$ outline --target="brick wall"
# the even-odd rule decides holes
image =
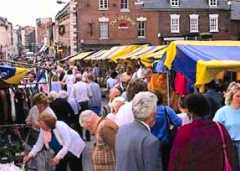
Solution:
[[[135,5],[134,0],[129,0],[129,6],[130,12],[120,12],[120,0],[113,0],[109,1],[109,9],[105,11],[99,10],[98,4],[98,0],[80,0],[77,7],[78,15],[78,25],[79,29],[78,36],[78,42],[86,44],[122,44],[145,43],[149,43],[149,42],[157,44],[158,42],[156,33],[158,29],[157,23],[153,28],[153,24],[158,22],[158,14],[153,12],[145,12],[141,9],[141,5]],[[109,39],[105,40],[100,40],[100,34],[99,23],[98,19],[101,17],[105,17],[109,19]],[[147,34],[145,39],[137,39],[137,24],[136,19],[139,17],[143,17],[147,18],[146,25],[146,30]],[[127,28],[123,29],[118,27],[122,23],[127,24]]]

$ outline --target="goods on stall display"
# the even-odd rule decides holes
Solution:
[[[0,164],[0,171],[24,171],[15,165],[13,164],[15,163],[10,163],[8,164]]]

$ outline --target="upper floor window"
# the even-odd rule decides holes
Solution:
[[[102,10],[107,10],[108,8],[108,0],[99,0],[99,9]]]
[[[218,14],[210,14],[209,17],[209,31],[212,32],[218,32],[219,31],[218,24]]]
[[[145,38],[146,36],[146,20],[148,20],[144,17],[140,17],[138,18],[137,19],[137,34],[138,38]]]
[[[124,9],[126,10],[127,9],[128,11],[129,7],[128,0],[121,0],[121,4],[120,5],[121,9],[125,10]]]
[[[104,40],[109,38],[109,19],[105,17],[102,17],[98,19],[99,23],[100,40]]]
[[[190,31],[191,33],[195,33],[199,31],[199,27],[198,23],[199,15],[193,14],[191,15],[190,16]]]
[[[170,3],[172,7],[178,7],[180,4],[180,0],[170,0]]]
[[[217,0],[209,0],[209,6],[212,7],[217,7]]]
[[[180,15],[174,14],[172,15],[170,15],[171,20],[170,23],[171,27],[170,25],[171,29],[171,33],[179,33],[180,31]]]

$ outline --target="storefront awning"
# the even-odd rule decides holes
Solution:
[[[135,54],[129,58],[134,59],[140,59],[145,58],[145,60],[147,55],[151,55],[151,54],[155,56],[156,56],[155,54],[161,50],[165,48],[165,46],[149,46],[142,50],[142,52],[138,54]]]
[[[122,49],[121,49],[117,51],[111,56],[109,57],[115,62],[117,62],[118,59],[121,59],[121,57],[125,56],[130,53],[134,51],[136,49],[140,47],[140,45],[131,45],[127,46],[122,46]]]
[[[79,60],[82,60],[86,57],[93,53],[94,52],[84,52],[80,53],[73,57],[69,60],[71,62]]]
[[[99,51],[94,53],[88,56],[84,59],[85,61],[92,60],[98,60],[99,56],[100,58],[102,54],[103,55],[106,51],[107,53],[107,50],[101,50]]]

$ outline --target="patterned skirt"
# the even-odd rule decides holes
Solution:
[[[106,147],[98,148],[100,147],[95,147],[95,148],[92,155],[93,165],[93,170],[96,171],[115,171],[115,158],[114,153],[110,148]]]

